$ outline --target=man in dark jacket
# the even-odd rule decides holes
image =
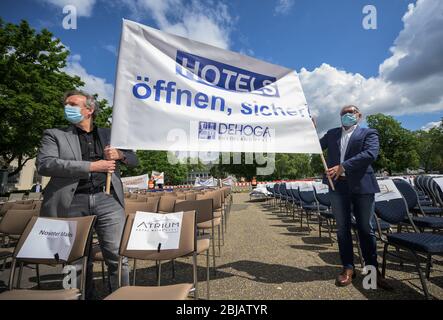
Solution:
[[[378,132],[373,129],[360,127],[358,123],[361,119],[362,115],[357,107],[352,105],[343,107],[340,113],[342,126],[328,131],[320,140],[322,149],[327,149],[328,174],[332,179],[336,190],[330,192],[332,208],[337,224],[337,235],[340,255],[343,267],[342,271],[337,278],[337,285],[342,286],[349,285],[355,276],[353,256],[353,246],[351,230],[352,220],[352,214],[354,215],[363,256],[366,265],[378,266],[377,260],[374,212],[374,194],[380,191],[371,165],[377,158],[379,151],[379,143]],[[378,275],[377,283],[383,287],[382,279]]]

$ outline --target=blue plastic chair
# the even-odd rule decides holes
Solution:
[[[412,255],[412,260],[415,264],[426,298],[430,297],[426,282],[426,279],[421,270],[419,254],[427,256],[426,274],[429,279],[432,257],[432,255],[439,255],[443,254],[443,235],[431,233],[421,233],[415,225],[408,210],[407,202],[403,199],[393,199],[389,201],[375,202],[375,210],[378,217],[393,225],[398,225],[402,223],[407,219],[415,232],[400,232],[383,234],[380,227],[378,227],[380,238],[384,243],[382,270],[382,276],[385,277],[386,271],[386,258],[387,254],[396,255],[388,252],[388,247],[393,246],[399,250],[404,250]]]

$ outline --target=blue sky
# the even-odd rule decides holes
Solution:
[[[2,0],[0,4],[0,15],[5,21],[16,23],[25,18],[36,29],[47,28],[69,48],[71,53],[67,72],[78,74],[85,80],[87,89],[109,99],[112,95],[122,18],[127,18],[157,28],[189,37],[297,70],[300,76],[307,99],[322,128],[330,127],[338,123],[337,111],[343,104],[354,103],[362,107],[365,114],[380,112],[393,115],[407,128],[416,130],[432,122],[438,122],[443,115],[443,47],[437,44],[439,38],[443,44],[443,29],[441,1],[437,0],[373,0],[369,1],[351,0],[265,0],[219,1],[207,0],[197,1],[175,0],[70,0]],[[68,3],[75,3],[79,15],[76,30],[64,30],[62,24],[64,15],[61,8]],[[377,30],[365,30],[362,25],[363,16],[362,9],[368,2],[377,8]],[[419,74],[414,70],[423,70],[424,76],[419,79],[412,79],[408,74]],[[424,62],[432,60],[442,68],[429,68]]]

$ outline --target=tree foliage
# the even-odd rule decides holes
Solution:
[[[0,18],[0,111],[1,115],[0,124],[0,167],[7,168],[15,159],[19,165],[10,175],[18,173],[28,160],[35,157],[42,134],[45,129],[65,124],[60,99],[66,90],[71,90],[82,85],[80,78],[67,75],[62,69],[66,66],[66,60],[69,53],[58,39],[54,38],[48,30],[44,29],[39,33],[32,29],[26,21],[22,21],[19,25],[9,23],[5,24]]]
[[[369,127],[377,130],[379,134],[380,147],[380,151],[378,159],[374,164],[374,168],[377,170],[387,170],[391,174],[394,172],[402,172],[409,168],[410,169],[417,169],[420,163],[420,159],[417,151],[418,145],[418,141],[414,133],[402,127],[400,123],[391,116],[380,114],[367,116],[367,122]]]
[[[443,120],[438,127],[432,128],[428,131],[420,130],[415,133],[418,141],[418,149],[417,149],[420,159],[420,164],[423,169],[427,172],[436,171],[443,172]]]
[[[188,166],[185,164],[178,161],[171,153],[168,160],[168,151],[137,151],[136,153],[140,164],[134,168],[122,168],[122,175],[125,176],[140,175],[150,173],[153,171],[165,172],[165,184],[181,184],[186,180],[188,172]]]

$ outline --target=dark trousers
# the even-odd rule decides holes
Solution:
[[[362,255],[366,265],[378,266],[377,259],[377,250],[375,232],[374,194],[358,194],[350,192],[346,181],[339,181],[336,187],[336,191],[330,191],[330,197],[332,206],[332,210],[335,216],[337,225],[337,235],[341,260],[344,268],[354,268],[354,259],[352,235],[351,231],[352,225],[352,214],[355,218]]]
[[[118,272],[119,250],[122,234],[125,222],[125,213],[123,208],[113,195],[109,195],[103,192],[92,194],[76,194],[71,204],[68,215],[70,217],[96,215],[96,220],[95,227],[103,257],[107,266],[108,274],[112,292],[118,288]],[[88,269],[86,275],[86,298],[93,297],[95,293],[93,279],[93,264],[91,256],[88,261]],[[124,258],[122,272],[122,286],[129,285],[129,271],[127,259]]]

